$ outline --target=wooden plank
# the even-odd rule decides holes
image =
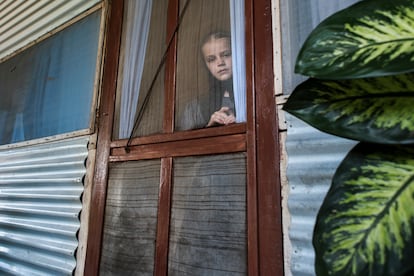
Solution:
[[[130,144],[131,146],[138,145],[143,145],[148,144],[169,142],[173,141],[186,140],[197,138],[205,138],[209,137],[246,133],[246,123],[239,123],[225,126],[206,128],[195,130],[182,131],[173,133],[159,134],[142,137],[137,137],[132,139]],[[127,142],[127,138],[122,140],[116,140],[111,143],[111,148],[121,147],[125,147]]]
[[[116,148],[112,149],[110,159],[111,162],[134,160],[149,159],[167,157],[189,156],[196,155],[215,154],[235,152],[246,151],[246,138],[245,134],[237,134],[228,136],[205,138],[161,143],[150,145],[131,146],[128,153],[124,148]]]
[[[156,245],[154,275],[167,275],[168,265],[168,253],[169,239],[171,204],[172,173],[173,160],[170,156],[170,158],[163,158],[161,161],[161,172],[160,179],[161,177],[160,185],[158,211],[157,236]]]
[[[283,243],[282,226],[280,168],[279,164],[280,160],[278,126],[275,101],[273,67],[273,50],[271,0],[255,1],[254,12],[254,36],[255,40],[254,45],[255,81],[255,96],[256,144],[256,158],[258,194],[258,210],[259,260],[259,269],[260,275],[284,275]]]
[[[105,63],[102,88],[101,104],[98,118],[99,134],[97,142],[96,161],[91,199],[91,206],[88,237],[88,244],[86,254],[86,258],[84,275],[99,275],[99,264],[101,249],[101,245],[103,226],[105,204],[108,173],[108,159],[110,152],[110,146],[112,131],[112,125],[114,113],[114,103],[117,79],[119,51],[121,39],[122,22],[123,14],[123,0],[113,0],[110,9],[110,16],[108,24],[108,31],[106,39],[107,49],[105,57]]]
[[[165,68],[165,87],[164,116],[164,120],[163,129],[165,133],[172,133],[174,129],[174,118],[175,96],[176,70],[176,65],[177,59],[176,55],[177,49],[177,34],[175,33],[177,24],[178,24],[179,2],[178,0],[173,0],[169,2],[168,13],[167,36],[166,34],[167,39],[166,44],[170,43],[170,40],[173,39],[170,46],[166,59]]]
[[[246,78],[247,130],[246,138],[247,148],[247,223],[248,263],[248,275],[259,275],[259,259],[258,236],[258,225],[257,178],[256,155],[256,132],[255,107],[254,80],[254,65],[253,61],[254,51],[253,15],[254,2],[245,0],[245,4],[246,28],[245,32],[246,57]]]

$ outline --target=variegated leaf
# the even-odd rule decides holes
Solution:
[[[361,143],[352,150],[339,167],[333,179],[332,185],[319,212],[314,232],[313,242],[316,254],[316,270],[318,275],[403,275],[414,269],[414,241],[413,237],[414,223],[414,146],[384,146]]]
[[[322,131],[342,137],[361,141],[392,144],[397,143],[414,143],[414,73],[384,77],[337,81],[313,79],[309,79],[298,86],[290,96],[283,109]]]
[[[295,72],[308,76],[327,79],[342,79],[381,76],[412,72],[414,68],[414,2],[410,0],[369,0],[359,2],[331,16],[318,25],[306,40],[297,58]]]

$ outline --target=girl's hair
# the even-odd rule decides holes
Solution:
[[[205,36],[201,44],[201,48],[208,42],[214,39],[219,39],[224,38],[228,39],[229,45],[231,42],[231,37],[229,33],[224,31],[214,31]]]

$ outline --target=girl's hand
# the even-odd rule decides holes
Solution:
[[[235,123],[235,117],[233,113],[228,111],[230,111],[231,110],[227,107],[222,107],[221,109],[217,111],[212,114],[209,121],[207,125],[207,127],[213,126],[217,124],[224,125]]]

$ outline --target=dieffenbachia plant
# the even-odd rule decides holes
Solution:
[[[349,152],[336,171],[330,188],[319,211],[313,235],[313,243],[316,255],[315,268],[318,275],[407,275],[414,271],[414,0],[364,0],[338,12],[325,20],[314,29],[305,42],[297,58],[295,72],[311,77],[296,87],[284,106],[284,110],[322,131],[341,137],[362,141]]]

